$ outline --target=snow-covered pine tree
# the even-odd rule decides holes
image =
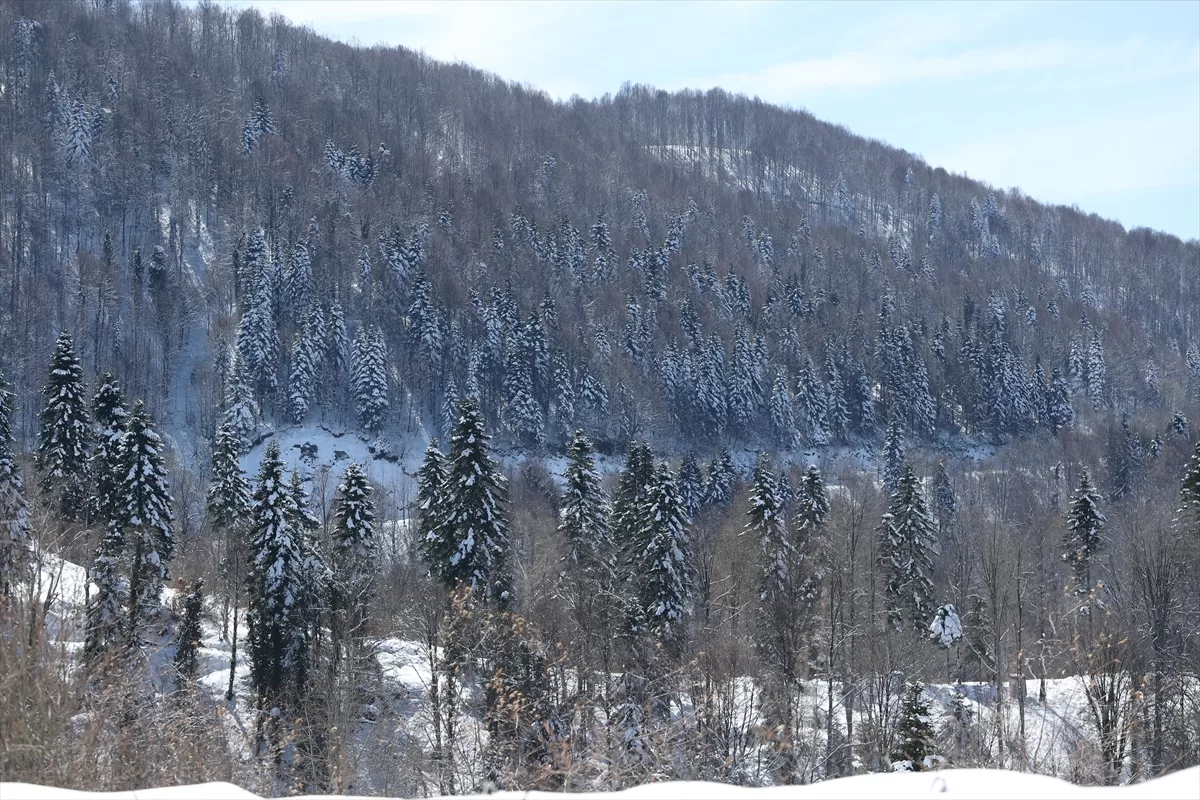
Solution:
[[[1088,347],[1086,366],[1086,386],[1088,396],[1092,403],[1094,409],[1098,410],[1108,405],[1108,392],[1107,369],[1103,348],[1099,333],[1092,334]]]
[[[107,372],[101,377],[99,386],[92,400],[95,448],[92,454],[90,471],[94,488],[90,505],[93,518],[104,524],[115,518],[115,506],[119,498],[118,488],[123,477],[120,455],[121,442],[126,430],[128,414],[120,387],[113,375]]]
[[[669,465],[664,462],[653,469],[653,477],[646,499],[645,521],[647,526],[641,537],[646,544],[635,556],[635,566],[637,609],[636,630],[647,630],[674,650],[680,645],[684,618],[688,612],[692,585],[691,567],[688,560],[690,551],[687,528],[689,521],[684,513]]]
[[[1194,543],[1200,543],[1200,441],[1198,441],[1193,455],[1186,466],[1181,484],[1180,499],[1180,507],[1178,513],[1178,522],[1183,533],[1191,538]]]
[[[792,395],[788,387],[787,373],[785,367],[778,367],[771,392],[770,405],[771,420],[776,440],[781,448],[788,449],[796,447],[798,436],[795,423]]]
[[[296,600],[304,594],[304,567],[302,534],[293,527],[293,498],[284,477],[284,467],[277,442],[272,439],[264,450],[252,500],[249,537],[249,653],[251,664],[251,682],[259,709],[267,709],[296,699],[304,690],[308,671],[309,643],[307,622],[295,609]]]
[[[301,551],[303,580],[300,592],[294,597],[293,610],[309,628],[309,641],[319,641],[322,629],[325,625],[333,576],[319,538],[320,522],[310,510],[310,497],[304,486],[304,479],[298,470],[292,469],[288,488],[291,498],[292,528],[299,533]]]
[[[704,497],[703,477],[693,452],[688,452],[682,458],[676,479],[681,501],[689,518],[694,518],[702,508]]]
[[[418,516],[418,549],[427,565],[431,577],[453,590],[454,585],[449,568],[450,560],[454,553],[456,545],[444,523],[446,512],[443,497],[448,471],[446,459],[435,438],[429,441],[422,464],[417,473],[418,491],[416,500]]]
[[[810,357],[806,357],[798,373],[796,400],[798,411],[797,425],[805,441],[812,446],[823,446],[829,442],[829,427],[826,403],[826,389],[818,380]]]
[[[792,569],[793,577],[803,602],[812,608],[819,598],[823,572],[818,566],[817,556],[822,543],[813,540],[820,534],[830,509],[830,502],[820,470],[814,465],[810,465],[805,472],[796,491],[793,531],[793,540],[796,562]]]
[[[883,453],[882,475],[884,491],[889,497],[895,493],[897,489],[906,464],[906,454],[903,437],[903,432],[898,422],[894,420],[888,424],[884,442]]]
[[[447,582],[452,585],[464,584],[479,592],[481,597],[505,605],[511,600],[511,578],[508,565],[509,531],[503,508],[505,501],[505,478],[491,457],[481,411],[475,399],[469,397],[460,402],[458,422],[452,434],[448,473],[444,485],[442,503],[445,513],[442,523],[453,547],[446,573]]]
[[[647,526],[645,512],[649,489],[653,479],[653,455],[648,445],[634,442],[629,451],[612,499],[610,531],[616,552],[616,561],[621,579],[627,582],[634,576],[633,567],[642,533]]]
[[[109,654],[117,644],[126,641],[125,631],[126,621],[124,605],[128,595],[128,584],[121,571],[125,540],[123,532],[115,523],[109,523],[95,555],[88,576],[96,590],[89,595],[85,615],[84,660],[90,664],[95,664]]]
[[[722,508],[727,507],[732,501],[737,481],[737,477],[733,462],[732,455],[728,447],[722,447],[708,466],[705,481],[705,504]]]
[[[28,501],[12,447],[14,440],[12,433],[13,395],[2,373],[0,373],[0,596],[9,595],[17,583],[23,581],[28,575],[30,567],[30,526],[28,510]]]
[[[774,616],[770,612],[777,599],[786,595],[791,575],[792,557],[792,547],[782,501],[778,494],[778,487],[770,455],[764,452],[759,454],[751,478],[750,505],[745,533],[753,536],[758,541],[761,559],[760,598],[763,604],[762,615],[764,620]]]
[[[1065,551],[1061,557],[1071,570],[1071,582],[1068,587],[1068,592],[1076,597],[1089,598],[1093,591],[1092,566],[1096,554],[1103,548],[1104,542],[1101,533],[1107,520],[1098,506],[1102,500],[1099,492],[1092,484],[1088,470],[1084,468],[1081,473],[1079,486],[1072,498],[1067,514],[1067,530],[1064,537]],[[1083,615],[1091,612],[1091,599],[1084,599],[1079,610]]]
[[[565,573],[573,582],[585,578],[594,585],[605,578],[605,573],[611,568],[612,544],[608,524],[608,509],[599,473],[596,468],[593,449],[590,441],[581,429],[573,435],[567,455],[568,462],[563,475],[565,486],[560,506],[559,529],[567,544],[566,567]]]
[[[1072,424],[1074,414],[1070,397],[1070,391],[1066,381],[1058,368],[1053,368],[1047,395],[1046,411],[1048,425],[1055,436],[1062,429],[1068,427]]]
[[[945,460],[939,461],[934,481],[934,509],[937,521],[939,540],[948,541],[954,538],[958,507],[958,503],[953,484],[948,471]]]
[[[250,385],[239,350],[233,350],[230,355],[230,359],[222,419],[222,425],[227,426],[236,440],[239,455],[247,451],[258,425],[259,408]]]
[[[928,702],[924,697],[924,685],[916,681],[907,683],[902,701],[896,734],[896,746],[891,756],[893,760],[893,771],[921,771],[932,765],[927,763],[927,758],[932,755],[935,733],[931,721],[931,713]]]
[[[289,407],[292,420],[298,424],[302,423],[308,414],[315,392],[315,384],[319,374],[322,352],[321,330],[315,315],[320,313],[318,309],[306,315],[304,323],[296,335],[292,348],[288,391]]]
[[[334,508],[333,544],[334,548],[332,605],[337,640],[347,647],[367,635],[368,607],[374,595],[377,551],[374,504],[370,497],[372,489],[363,466],[352,462],[345,470]]]
[[[371,329],[361,326],[355,339],[351,380],[355,406],[359,423],[367,432],[374,433],[381,429],[389,403],[387,353],[382,330],[377,326]]]
[[[73,521],[84,511],[88,494],[86,490],[88,459],[92,432],[87,411],[82,367],[75,353],[72,337],[64,330],[59,335],[51,362],[47,385],[40,391],[46,398],[46,404],[39,416],[38,448],[35,457],[35,467],[41,475],[40,484],[42,491],[52,498],[63,521]]]
[[[161,438],[154,429],[142,402],[137,401],[130,412],[126,431],[121,441],[120,456],[122,479],[118,489],[118,503],[114,508],[113,524],[123,532],[127,548],[131,553],[128,633],[131,643],[139,643],[142,628],[158,611],[161,593],[168,574],[167,562],[174,556],[175,545],[172,504],[164,463],[164,446]]]
[[[888,623],[899,629],[905,620],[918,631],[925,631],[932,608],[932,553],[937,541],[934,524],[927,511],[916,472],[911,465],[906,465],[882,521],[879,559],[887,580],[885,591],[885,606]]]
[[[197,579],[184,600],[184,617],[176,635],[174,663],[176,689],[182,691],[193,683],[197,675],[199,665],[198,652],[201,641],[201,618],[203,607],[203,579]]]
[[[250,507],[250,488],[239,461],[241,443],[231,424],[227,422],[218,427],[212,445],[211,472],[207,496],[206,511],[209,524],[217,530],[230,531],[244,523]]]

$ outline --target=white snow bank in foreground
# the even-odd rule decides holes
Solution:
[[[901,800],[908,798],[970,798],[974,800],[1021,798],[1083,798],[1087,800],[1197,800],[1200,796],[1200,766],[1146,782],[1123,787],[1083,787],[1045,776],[996,770],[945,770],[936,772],[859,775],[805,786],[750,788],[701,782],[648,784],[613,793],[583,793],[568,795],[546,792],[505,792],[469,796],[478,800],[559,800],[563,797],[622,800],[778,800],[809,800],[851,798],[883,798]],[[113,793],[90,793],[13,783],[0,784],[0,797],[4,800],[54,800],[76,798],[115,800],[245,800],[259,797],[232,784],[218,783]]]

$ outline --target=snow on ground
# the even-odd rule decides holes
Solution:
[[[849,777],[803,786],[752,788],[700,782],[648,784],[613,793],[580,793],[569,796],[585,800],[676,800],[681,797],[690,800],[803,800],[863,798],[936,798],[986,800],[994,798],[1078,798],[1088,800],[1190,800],[1200,797],[1200,766],[1144,783],[1120,787],[1082,787],[1044,776],[994,770],[947,770],[938,772],[874,774]],[[112,793],[90,793],[21,784],[0,784],[0,796],[5,800],[65,800],[72,798],[102,800],[242,800],[259,796],[231,784],[212,783],[198,785]],[[464,796],[463,800],[548,800],[565,797],[562,793],[507,791],[483,795]],[[306,796],[312,800],[328,796]]]
[[[357,462],[366,468],[369,479],[391,497],[398,508],[404,508],[416,495],[415,471],[419,468],[425,447],[425,440],[421,437],[399,440],[368,440],[347,429],[311,425],[285,428],[270,432],[241,459],[242,467],[251,478],[256,475],[267,442],[273,439],[278,442],[282,458],[289,469],[298,469],[307,480],[315,480],[317,485],[310,485],[311,489],[324,488],[327,499],[331,499],[342,474],[351,462]]]

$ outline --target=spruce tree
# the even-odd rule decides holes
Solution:
[[[627,581],[633,577],[633,566],[642,533],[647,526],[645,515],[646,503],[653,478],[653,455],[646,444],[635,443],[631,447],[612,499],[610,529],[616,552],[617,565],[622,579]]]
[[[939,538],[945,542],[953,537],[957,518],[958,503],[953,484],[947,469],[946,463],[943,459],[938,465],[934,483],[934,508],[937,522]]]
[[[758,541],[761,559],[760,598],[765,605],[771,603],[773,597],[784,593],[788,585],[792,563],[792,548],[787,523],[770,456],[765,452],[759,454],[751,479],[749,518],[745,532],[754,536]],[[765,608],[763,618],[768,617],[770,608]]]
[[[117,491],[118,503],[114,509],[113,525],[124,533],[126,544],[131,553],[128,633],[133,644],[139,642],[142,627],[157,611],[163,586],[168,575],[167,563],[173,557],[175,546],[172,505],[165,469],[162,439],[153,428],[142,402],[138,400],[131,411],[119,454],[122,478]]]
[[[728,447],[722,447],[708,467],[705,484],[705,504],[720,507],[727,507],[732,501],[734,494],[737,478],[733,463],[732,455]]]
[[[127,619],[123,608],[130,588],[122,573],[122,564],[125,540],[122,530],[114,523],[109,523],[95,555],[88,576],[95,589],[89,596],[85,614],[84,658],[90,664],[94,664],[112,651],[117,644],[126,640],[125,635]]]
[[[446,511],[443,498],[448,471],[446,458],[440,449],[436,439],[431,439],[426,449],[423,462],[417,473],[418,487],[417,499],[418,525],[417,531],[418,549],[429,569],[430,576],[452,590],[453,584],[449,570],[450,560],[454,553],[455,543],[451,538],[449,529],[444,525]]]
[[[308,668],[309,644],[307,621],[296,607],[296,601],[304,592],[303,583],[305,579],[301,533],[293,527],[294,516],[292,495],[284,476],[284,467],[277,442],[272,440],[265,449],[256,482],[250,515],[249,614],[249,652],[251,663],[251,682],[260,708],[269,708],[295,698],[304,688]]]
[[[636,630],[646,630],[673,647],[678,647],[684,618],[688,610],[692,586],[692,576],[689,561],[688,521],[684,513],[671,471],[665,462],[653,470],[652,482],[645,500],[646,508],[644,518],[647,526],[639,537],[646,544],[634,556],[637,606],[631,626]]]
[[[91,458],[91,474],[94,485],[91,507],[93,517],[103,523],[114,519],[119,486],[123,476],[121,471],[120,448],[129,416],[120,387],[111,373],[104,373],[92,402],[94,425],[95,449]]]
[[[229,531],[244,525],[250,506],[250,487],[239,462],[240,441],[232,425],[226,421],[216,432],[212,446],[211,476],[207,493],[206,518],[214,528],[221,531]]]
[[[82,368],[76,355],[71,335],[64,330],[58,338],[51,362],[48,382],[41,392],[47,399],[39,418],[39,434],[34,466],[41,475],[40,485],[43,492],[52,497],[62,521],[72,521],[78,518],[85,507],[88,459],[91,436],[85,397]]]
[[[896,492],[905,467],[906,454],[904,445],[903,432],[898,422],[894,420],[888,425],[884,443],[883,456],[883,487],[885,492],[889,497]]]
[[[896,735],[896,745],[891,757],[894,762],[893,769],[897,771],[923,771],[926,767],[926,757],[932,755],[935,734],[931,721],[931,712],[927,701],[924,697],[924,685],[916,681],[907,683],[901,705]]]
[[[246,452],[249,448],[258,424],[259,408],[250,385],[242,357],[236,349],[230,353],[230,361],[222,417],[222,426],[228,426],[231,433],[236,437],[239,454]]]
[[[1181,484],[1180,501],[1180,508],[1178,512],[1178,519],[1182,531],[1193,539],[1195,543],[1200,543],[1200,441],[1198,441],[1193,456],[1187,463]]]
[[[446,572],[447,585],[464,584],[481,593],[482,597],[506,605],[511,599],[511,579],[508,569],[509,531],[503,508],[505,501],[504,477],[491,456],[481,411],[474,398],[466,398],[460,404],[458,421],[452,434],[449,467],[443,491],[444,525],[453,549]]]
[[[1101,535],[1106,519],[1099,507],[1102,497],[1092,484],[1087,468],[1082,470],[1079,487],[1072,498],[1067,515],[1067,529],[1064,539],[1065,551],[1061,557],[1071,570],[1071,581],[1068,587],[1069,594],[1079,597],[1089,597],[1093,589],[1092,572],[1092,563],[1097,553],[1103,548],[1104,542]],[[1080,613],[1090,613],[1090,601],[1085,601],[1080,607]]]
[[[932,552],[937,540],[933,521],[928,514],[917,476],[911,465],[906,464],[888,511],[882,519],[879,559],[886,576],[885,606],[888,623],[898,628],[906,620],[915,630],[924,631],[932,609]]]
[[[1068,427],[1072,424],[1074,414],[1070,398],[1070,390],[1059,369],[1055,368],[1052,372],[1047,394],[1047,421],[1052,433],[1056,435],[1062,429]]]
[[[677,483],[682,503],[689,518],[694,518],[699,512],[703,504],[704,496],[703,476],[693,453],[689,452],[682,457],[677,477]]]
[[[369,433],[378,433],[383,423],[385,414],[389,406],[387,353],[382,331],[378,326],[368,330],[365,326],[360,328],[355,343],[351,382],[359,424]]]
[[[345,469],[334,508],[333,548],[333,566],[334,576],[332,598],[335,628],[340,641],[345,645],[366,635],[369,605],[374,595],[377,553],[374,504],[371,498],[372,489],[362,465],[352,463]]]
[[[572,580],[579,580],[586,576],[593,583],[602,579],[610,564],[611,542],[608,524],[608,511],[599,473],[596,468],[591,442],[581,430],[576,430],[567,453],[568,463],[563,475],[565,486],[561,504],[559,529],[567,544],[567,568]]]
[[[0,596],[11,594],[14,585],[28,577],[31,565],[30,554],[31,537],[27,498],[12,446],[14,441],[12,433],[13,395],[0,372]]]
[[[771,420],[776,440],[783,449],[793,448],[797,443],[797,434],[794,415],[792,395],[789,390],[786,370],[780,367],[777,371],[772,390],[770,401]]]
[[[201,642],[201,618],[203,606],[203,580],[196,580],[184,601],[184,617],[176,636],[176,650],[174,659],[175,683],[178,690],[182,690],[193,683],[197,675],[199,666],[198,653]]]

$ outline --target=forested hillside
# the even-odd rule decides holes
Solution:
[[[117,788],[170,779],[233,779],[258,790],[460,791],[487,786],[585,789],[673,777],[775,784],[942,761],[1030,769],[1088,782],[1130,781],[1200,762],[1200,449],[1200,243],[1118,224],[964,178],[805,114],[719,91],[668,93],[633,85],[600,99],[557,103],[535,89],[399,48],[345,46],[250,9],[99,1],[0,4],[0,367],[11,389],[0,406],[0,492],[9,534],[0,550],[6,668],[0,778],[85,784],[66,765],[103,753],[98,783]],[[57,557],[88,567],[78,602],[38,585]],[[385,643],[423,658],[424,690],[400,689]],[[207,680],[197,642],[220,651],[229,689]],[[161,758],[127,773],[119,765],[150,738]]]

